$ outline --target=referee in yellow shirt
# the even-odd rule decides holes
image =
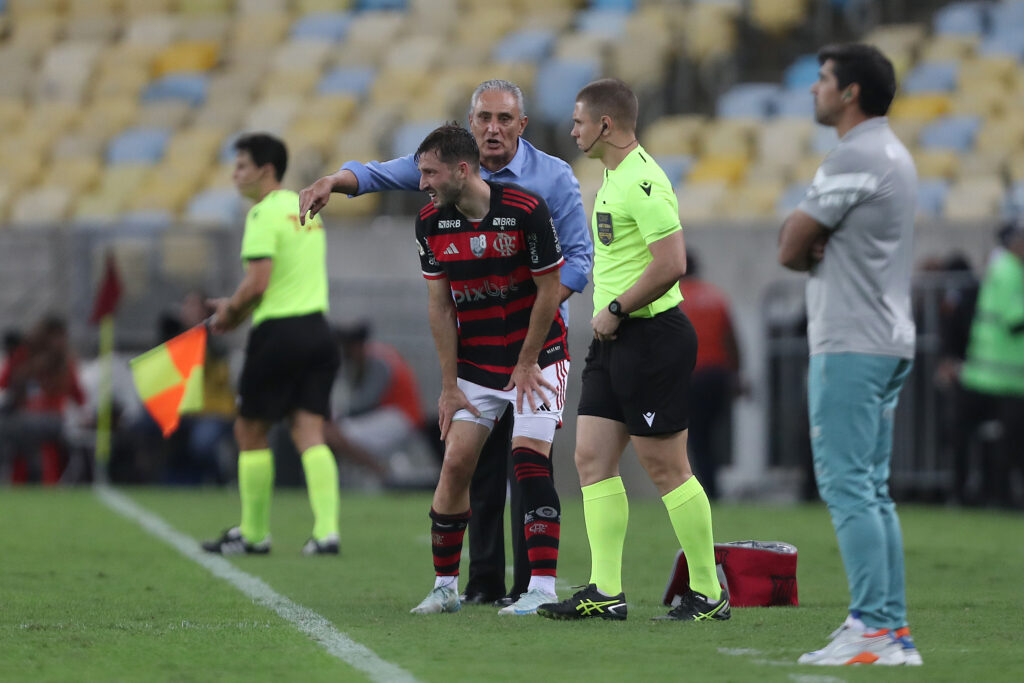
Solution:
[[[301,551],[307,555],[339,553],[338,527],[339,491],[336,461],[323,439],[323,421],[329,414],[329,395],[340,360],[325,317],[328,306],[326,239],[320,217],[299,225],[298,194],[280,187],[287,165],[287,151],[283,142],[267,134],[250,134],[236,141],[235,185],[243,195],[257,202],[247,215],[241,253],[247,272],[232,296],[209,302],[215,309],[210,325],[214,334],[229,331],[253,315],[238,392],[238,413],[234,429],[239,449],[238,477],[242,511],[240,524],[225,531],[221,538],[201,544],[206,551],[224,554],[264,554],[270,551],[270,503],[274,480],[273,459],[267,437],[270,427],[279,419],[290,418],[292,439],[301,455],[314,521],[312,536]]]
[[[603,618],[623,621],[628,612],[621,581],[622,554],[628,519],[628,504],[618,465],[627,443],[632,443],[640,462],[661,494],[676,535],[687,557],[691,589],[676,608],[655,619],[685,621],[724,620],[730,618],[730,604],[716,576],[710,505],[703,488],[692,473],[686,454],[689,381],[696,359],[697,339],[693,326],[678,306],[682,299],[677,284],[687,265],[676,197],[664,172],[638,143],[635,133],[638,109],[637,98],[626,84],[613,78],[592,82],[578,93],[573,114],[573,135],[582,152],[605,165],[604,182],[596,197],[592,226],[594,241],[594,338],[585,361],[577,425],[575,460],[583,493],[585,521],[592,554],[591,583],[566,601],[541,605],[537,613],[555,619]]]

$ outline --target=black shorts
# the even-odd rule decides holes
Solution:
[[[595,339],[590,346],[582,375],[582,386],[578,414],[605,418],[625,423],[629,434],[637,436],[652,436],[676,433],[689,427],[689,381],[696,361],[697,335],[689,319],[676,307],[651,318],[631,318],[623,321],[617,331],[615,340],[602,342]]]
[[[300,409],[329,418],[330,414],[330,393],[341,360],[327,322],[321,312],[303,316],[266,320],[251,331],[247,342],[245,360],[239,383],[239,415],[246,418],[270,421],[276,421]]]

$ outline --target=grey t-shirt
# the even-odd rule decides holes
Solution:
[[[832,231],[823,260],[813,269],[806,290],[810,354],[852,352],[912,358],[914,354],[915,327],[911,311],[912,242],[916,207],[917,172],[909,152],[892,132],[885,117],[873,117],[850,129],[824,160],[799,208]]]

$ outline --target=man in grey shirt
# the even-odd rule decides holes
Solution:
[[[907,628],[902,532],[889,488],[893,417],[900,391],[912,365],[916,332],[911,312],[910,289],[917,174],[910,154],[889,128],[886,115],[896,90],[893,64],[873,46],[852,44],[825,47],[818,53],[819,79],[812,87],[817,123],[835,127],[841,141],[822,163],[803,201],[784,223],[779,237],[779,262],[789,269],[810,272],[807,294],[809,348],[808,397],[815,476],[835,529],[851,595],[848,617],[824,648],[800,656],[800,663],[824,665],[854,664],[917,665],[923,663]]]

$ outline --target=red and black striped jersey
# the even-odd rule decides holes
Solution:
[[[563,263],[561,248],[546,204],[540,196],[517,185],[487,181],[491,191],[490,210],[480,222],[471,222],[453,206],[436,208],[431,203],[421,210],[416,222],[416,238],[424,277],[430,279],[448,278],[457,312],[459,341],[458,360],[458,377],[483,386],[500,389],[507,385],[527,332],[537,289],[532,277],[559,269]],[[543,367],[567,358],[566,327],[557,310],[537,363]]]

